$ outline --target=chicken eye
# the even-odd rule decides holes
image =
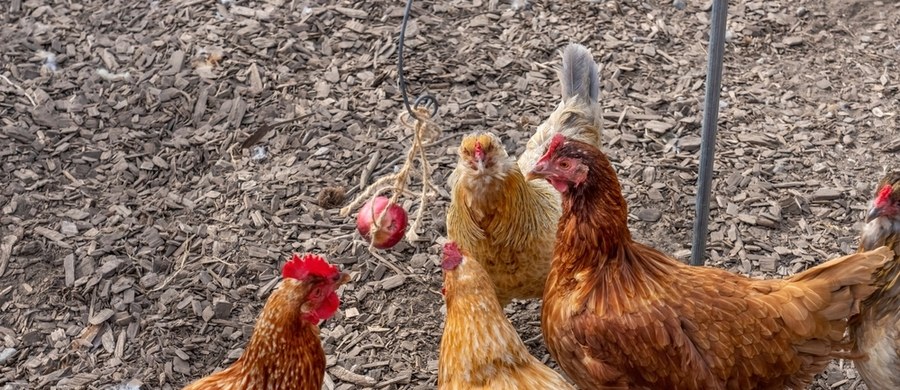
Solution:
[[[559,167],[564,170],[568,170],[569,169],[571,165],[569,161],[564,160],[559,163]]]
[[[313,298],[320,298],[323,294],[323,289],[320,287],[314,288],[310,295],[312,299]]]

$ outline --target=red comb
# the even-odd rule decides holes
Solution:
[[[543,156],[541,157],[539,161],[542,161],[550,158],[551,155],[555,153],[558,148],[565,142],[566,138],[563,134],[557,133],[552,138],[547,150]]]
[[[887,184],[880,190],[874,202],[874,206],[879,206],[883,205],[887,203],[892,193],[892,188],[890,184]]]
[[[443,248],[442,268],[446,270],[452,270],[458,267],[462,260],[462,255],[460,250],[456,242],[451,241],[445,244]]]
[[[310,275],[314,275],[327,278],[338,272],[337,268],[329,264],[323,257],[313,254],[305,254],[301,257],[299,254],[294,254],[291,260],[285,263],[282,270],[282,274],[283,278],[304,279]]]

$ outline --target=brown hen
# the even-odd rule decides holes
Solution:
[[[894,256],[888,248],[837,258],[783,280],[755,280],[715,268],[686,266],[652,248],[633,241],[627,225],[627,208],[616,174],[606,156],[594,146],[555,135],[548,150],[529,176],[545,178],[562,192],[563,213],[558,226],[557,243],[542,307],[542,327],[549,350],[561,367],[582,389],[615,386],[651,389],[769,389],[802,388],[834,358],[850,356],[851,342],[845,334],[848,318],[855,313],[859,302],[875,291],[870,285],[874,271]]]
[[[325,355],[319,337],[318,323],[332,316],[339,306],[339,299],[335,290],[349,279],[348,275],[339,271],[320,257],[312,254],[301,257],[296,255],[283,266],[282,273],[284,278],[280,287],[270,295],[256,324],[250,341],[241,357],[228,368],[198,380],[186,386],[183,390],[233,390],[256,389],[281,390],[321,390],[325,367]]]

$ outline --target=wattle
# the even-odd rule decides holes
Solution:
[[[567,191],[568,187],[568,182],[565,181],[548,178],[548,182],[558,191],[561,193],[565,193]]]
[[[325,297],[318,308],[314,312],[318,320],[326,320],[332,316],[337,310],[339,306],[339,298],[336,292],[332,292]]]

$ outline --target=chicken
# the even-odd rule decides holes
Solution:
[[[318,390],[322,388],[325,366],[325,355],[319,337],[318,323],[332,316],[338,308],[340,302],[335,290],[349,279],[349,275],[342,273],[319,256],[310,254],[301,257],[295,254],[283,267],[281,286],[270,295],[255,326],[252,337],[242,356],[228,368],[198,380],[186,386],[183,390],[229,390],[233,389]]]
[[[496,390],[540,390],[553,389],[557,390],[574,389],[560,374],[543,364],[528,352],[524,344],[505,315],[496,297],[492,283],[487,273],[480,263],[462,253],[455,242],[445,243],[442,264],[444,275],[444,291],[447,308],[446,320],[440,346],[438,377],[438,389],[453,390],[491,389]]]
[[[594,144],[599,144],[600,108],[597,102],[599,91],[598,69],[589,51],[582,46],[573,44],[563,49],[561,77],[563,99],[557,108],[529,140],[526,150],[516,163],[507,153],[498,137],[490,133],[477,133],[464,137],[458,150],[459,161],[449,181],[451,189],[451,202],[446,219],[448,235],[476,259],[482,261],[496,288],[498,298],[504,307],[513,299],[540,298],[549,268],[557,221],[560,214],[559,195],[545,183],[527,181],[522,172],[531,167],[546,147],[547,140],[554,134],[561,133]]]
[[[873,272],[894,255],[888,248],[840,257],[783,280],[756,280],[711,267],[691,267],[633,240],[627,225],[627,206],[614,170],[605,155],[594,146],[557,135],[528,178],[544,178],[562,193],[562,214],[558,227],[557,242],[542,306],[542,329],[549,351],[576,385],[582,388],[622,387],[653,389],[770,389],[801,388],[833,358],[851,356],[851,343],[846,333],[848,319],[875,289],[870,285]]]
[[[850,332],[858,350],[867,356],[854,362],[861,377],[870,389],[900,389],[900,172],[894,172],[883,178],[877,186],[877,195],[873,202],[861,237],[859,252],[865,251],[885,245],[893,249],[894,259],[876,273],[876,292],[861,304],[860,314],[851,321]]]

